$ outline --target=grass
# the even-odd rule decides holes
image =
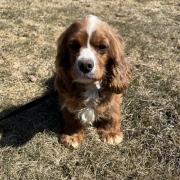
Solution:
[[[99,139],[95,129],[91,127],[86,130],[86,137],[79,149],[75,150],[68,149],[58,143],[57,138],[61,130],[62,122],[56,98],[52,98],[46,102],[16,116],[0,122],[0,179],[103,179],[129,179],[167,179],[174,180],[179,179],[180,173],[180,123],[179,119],[180,109],[180,17],[180,4],[178,0],[130,0],[126,1],[116,0],[112,1],[78,0],[49,0],[37,0],[33,1],[25,0],[1,0],[0,5],[0,38],[1,42],[0,53],[0,117],[25,104],[53,90],[52,79],[54,72],[54,62],[56,54],[56,40],[62,32],[75,18],[88,14],[95,14],[118,30],[126,42],[126,55],[132,65],[132,84],[124,96],[123,109],[123,122],[124,142],[117,146],[112,146],[102,143]]]

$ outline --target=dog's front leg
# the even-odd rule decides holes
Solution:
[[[117,106],[113,108],[113,112],[112,110],[110,114],[109,112],[109,117],[103,118],[100,119],[98,123],[98,133],[103,142],[107,142],[107,143],[115,145],[121,143],[123,139],[123,134],[120,129],[121,123],[121,119],[119,106]]]
[[[64,125],[61,136],[60,137],[60,142],[69,147],[76,148],[79,146],[82,141],[84,137],[83,127],[82,126],[79,120],[75,118],[75,115],[71,113],[66,109],[68,108],[64,108],[63,111],[63,117]]]

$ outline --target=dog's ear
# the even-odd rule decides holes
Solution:
[[[71,88],[72,83],[72,79],[69,72],[71,64],[70,63],[68,51],[66,43],[67,39],[67,32],[65,31],[66,32],[62,33],[57,42],[57,52],[55,64],[56,70],[56,76],[54,84],[56,89],[60,92],[62,93],[69,92]]]
[[[122,38],[113,31],[112,34],[110,48],[110,55],[107,70],[108,68],[108,78],[109,76],[108,85],[109,89],[113,92],[119,94],[124,92],[127,88],[130,82],[130,77],[131,71],[130,69],[131,67],[129,63],[125,58],[124,55],[124,46],[125,46],[123,41]]]

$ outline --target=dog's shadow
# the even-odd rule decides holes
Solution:
[[[24,145],[34,137],[36,133],[45,131],[48,133],[53,133],[58,136],[60,134],[62,127],[62,117],[61,113],[59,109],[57,94],[54,93],[53,96],[40,104],[33,107],[25,111],[21,112],[16,115],[3,120],[0,123],[0,132],[1,136],[0,143],[0,147],[8,147],[6,146],[16,147]],[[52,83],[53,79],[49,79],[46,83],[47,84],[49,88],[45,94],[49,94],[47,93],[54,91]],[[8,109],[7,109],[0,113],[0,117],[1,117],[5,114],[7,114],[20,107],[21,106],[17,107],[12,107]]]

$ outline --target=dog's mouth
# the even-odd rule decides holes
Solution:
[[[94,82],[95,80],[93,78],[85,77],[80,77],[76,78],[73,82],[76,82],[84,84],[90,84]]]
[[[94,73],[90,72],[88,73],[84,73],[78,70],[74,69],[73,70],[71,74],[73,79],[73,82],[76,82],[84,84],[89,84],[95,82],[96,80]]]
[[[86,72],[79,71],[81,70],[79,68],[75,66],[75,67],[72,68],[70,72],[71,76],[72,76],[73,82],[75,82],[86,85],[93,84],[97,81],[101,81],[102,77],[98,76],[97,75],[94,70],[90,70],[92,71],[86,73]]]

